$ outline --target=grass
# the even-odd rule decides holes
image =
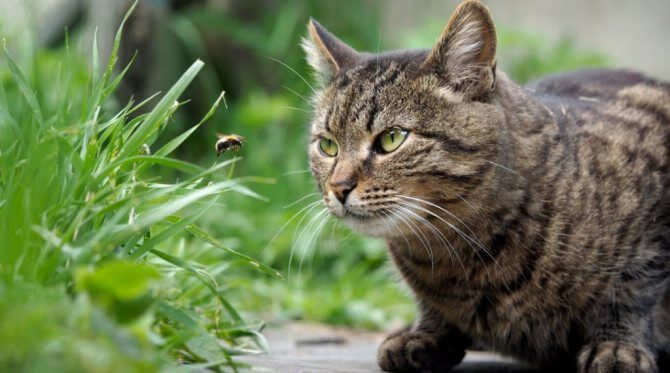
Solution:
[[[201,121],[159,146],[154,143],[186,102],[179,99],[204,65],[200,60],[193,63],[155,105],[156,98],[115,108],[113,94],[126,70],[113,74],[121,35],[119,30],[110,60],[101,73],[95,44],[92,67],[81,65],[84,58],[67,47],[57,51],[35,51],[27,60],[33,63],[18,63],[3,43],[0,79],[0,236],[3,240],[0,255],[0,342],[0,371],[40,371],[55,367],[67,371],[146,371],[175,366],[175,361],[190,364],[189,368],[236,368],[233,355],[266,350],[261,334],[262,322],[244,320],[228,299],[226,279],[237,267],[247,266],[258,276],[282,277],[279,272],[229,247],[194,224],[196,220],[213,207],[220,207],[224,195],[233,193],[259,199],[245,184],[264,180],[249,178],[231,178],[235,157],[204,167],[169,156],[215,112],[225,96],[221,94]],[[154,107],[140,115],[138,110],[149,105]]]

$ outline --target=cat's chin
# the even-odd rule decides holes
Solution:
[[[380,217],[365,217],[348,214],[341,218],[339,218],[353,230],[357,232],[368,236],[385,238],[393,235],[393,224],[388,219]]]

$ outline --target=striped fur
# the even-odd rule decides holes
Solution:
[[[327,78],[315,97],[309,149],[311,169],[328,207],[355,230],[387,239],[392,260],[417,297],[421,316],[412,327],[390,336],[379,349],[379,365],[387,371],[441,371],[459,363],[467,346],[485,347],[542,366],[586,372],[657,372],[670,352],[670,186],[670,86],[633,72],[617,70],[584,71],[549,77],[523,88],[511,81],[495,64],[495,32],[487,9],[480,2],[469,0],[459,6],[434,50],[350,55],[342,59],[328,46],[342,43],[313,22],[310,52],[326,49],[338,63],[320,63],[316,68]],[[398,150],[385,154],[374,145],[381,131],[398,127],[410,133]],[[340,147],[337,157],[328,157],[319,151],[319,140],[323,135],[334,139]],[[349,186],[343,201],[332,191],[344,182]]]

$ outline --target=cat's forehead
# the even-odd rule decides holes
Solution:
[[[344,94],[349,86],[350,87],[358,90],[363,89],[371,89],[382,88],[378,85],[384,86],[395,83],[407,67],[394,61],[386,62],[379,61],[358,65],[341,72],[334,76],[328,88],[336,94]]]
[[[375,126],[391,101],[397,97],[392,91],[401,87],[405,79],[406,66],[400,64],[394,61],[389,62],[385,62],[363,64],[339,73],[334,77],[321,95],[316,107],[318,114],[315,119],[314,129],[319,132],[327,132],[339,137],[362,137],[374,131]]]
[[[350,81],[367,82],[372,82],[381,77],[385,73],[390,71],[407,73],[414,72],[421,69],[422,63],[429,52],[425,50],[408,50],[406,51],[393,51],[374,54],[361,54],[361,59],[359,63],[337,74],[334,78],[333,82],[337,85],[341,85]]]
[[[442,86],[438,79],[431,73],[421,69],[421,62],[424,58],[424,52],[415,52],[411,54],[403,54],[399,57],[392,54],[388,55],[370,56],[365,63],[359,64],[335,75],[328,84],[315,98],[315,113],[312,130],[318,133],[327,132],[337,136],[346,133],[347,137],[355,136],[359,137],[385,129],[381,127],[400,126],[407,127],[407,123],[412,123],[412,114],[418,110],[426,109],[426,105],[436,100],[443,101],[447,98],[443,93],[449,90]]]

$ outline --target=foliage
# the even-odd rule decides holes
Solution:
[[[276,278],[281,276],[276,270],[231,249],[193,223],[211,207],[218,207],[224,194],[233,193],[259,197],[243,184],[254,179],[230,178],[235,158],[204,167],[169,156],[210,117],[224,98],[221,94],[202,121],[157,147],[155,141],[184,103],[177,100],[204,65],[195,61],[150,110],[138,116],[137,109],[151,104],[149,100],[116,108],[111,97],[126,71],[113,75],[120,37],[120,31],[111,58],[101,75],[95,44],[92,68],[82,65],[83,57],[69,50],[35,51],[18,63],[3,44],[4,66],[0,69],[0,236],[2,240],[0,255],[0,371],[39,371],[56,368],[67,371],[145,371],[174,366],[172,356],[197,368],[235,367],[231,357],[239,353],[265,350],[259,322],[246,322],[227,299],[226,287],[220,285],[234,268],[244,265]],[[159,177],[158,167],[173,171],[179,177]]]

